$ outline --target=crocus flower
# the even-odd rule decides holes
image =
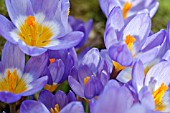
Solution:
[[[133,96],[127,87],[123,86],[120,86],[120,84],[114,80],[110,80],[106,85],[104,90],[102,94],[98,97],[98,99],[90,103],[91,112],[94,113],[151,113],[153,112],[140,104],[134,104],[134,100]]]
[[[71,26],[71,30],[74,31],[80,31],[84,33],[84,36],[80,42],[76,47],[77,48],[82,47],[80,46],[84,46],[83,45],[86,41],[88,38],[89,34],[92,29],[93,25],[93,20],[91,19],[86,22],[83,22],[83,21],[79,19],[75,19],[73,16],[69,16],[69,23]]]
[[[77,67],[73,68],[68,79],[69,84],[73,91],[80,97],[87,99],[91,99],[96,96],[97,96],[102,92],[103,88],[109,79],[110,78],[110,74],[112,71],[112,65],[111,60],[107,54],[107,52],[108,51],[104,50],[100,52],[99,51],[97,48],[93,48],[83,55],[82,59],[79,59],[79,64]]]
[[[74,48],[70,48],[72,49],[58,50],[52,50],[48,51],[49,63],[49,64],[46,68],[43,74],[44,75],[48,75],[48,83],[45,87],[45,89],[50,91],[52,92],[57,88],[58,84],[62,83],[63,81],[67,80],[68,76],[70,72],[74,65],[75,66],[77,63],[77,56],[76,52]]]
[[[51,92],[47,91],[43,91],[40,93],[39,100],[37,101],[31,100],[27,100],[23,102],[20,109],[20,113],[35,113],[39,112],[44,113],[84,113],[84,110],[82,104],[80,102],[76,102],[75,100],[75,96],[71,91],[68,93],[68,97],[64,92],[60,91],[58,91],[54,96]]]
[[[47,82],[48,77],[46,76],[39,78],[45,67],[47,62],[48,58],[47,54],[43,54],[40,56],[32,57],[30,58],[25,67],[25,54],[16,46],[8,42],[7,42],[4,47],[3,51],[2,52],[2,56],[0,64],[0,101],[7,103],[12,103],[17,101],[23,96],[28,96],[34,94],[42,89]]]
[[[10,17],[12,21],[10,21],[4,17],[5,16],[0,15],[0,33],[5,39],[14,44],[17,44],[22,51],[27,54],[31,56],[35,56],[39,55],[43,53],[49,49],[54,50],[59,50],[69,48],[77,45],[80,41],[83,36],[83,32],[68,32],[68,14],[70,3],[69,5],[69,0],[48,0],[50,1],[42,0],[20,0],[16,1],[12,0],[5,0],[7,9]]]
[[[149,15],[145,13],[138,14],[131,19],[127,21],[124,21],[121,10],[119,7],[115,7],[111,12],[108,18],[106,25],[105,35],[104,37],[105,45],[108,51],[111,58],[114,62],[114,65],[117,71],[123,70],[126,67],[132,66],[134,62],[137,59],[139,59],[144,63],[150,62],[152,60],[157,56],[166,39],[165,37],[166,33],[164,29],[150,36],[149,35],[151,31],[151,21]]]
[[[140,12],[142,12],[146,10],[148,10],[150,14],[150,17],[153,17],[155,14],[159,6],[159,2],[156,0],[99,0],[100,6],[103,12],[106,16],[107,18],[113,8],[117,6],[121,7],[122,13],[123,13],[123,17],[126,18],[130,16],[134,15]]]
[[[131,80],[132,86],[134,88],[130,88],[135,90],[132,91],[137,94],[140,101],[142,101],[141,103],[153,110],[163,112],[170,112],[170,91],[169,89],[170,79],[169,75],[170,71],[170,62],[168,61],[163,61],[155,65],[150,69],[146,75],[144,73],[144,69],[143,65],[141,61],[137,61],[134,65],[132,72],[132,82]],[[148,95],[151,94],[152,96]]]

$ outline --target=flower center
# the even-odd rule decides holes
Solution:
[[[132,7],[132,3],[130,3],[127,1],[124,5],[122,11],[124,20],[125,19],[127,18],[127,14]]]
[[[39,48],[39,47],[43,47],[49,44],[49,42],[50,42],[53,35],[53,33],[51,29],[48,25],[43,25],[37,22],[36,21],[35,17],[33,16],[28,16],[25,20],[25,21],[20,27],[20,32],[18,34],[20,39],[26,43],[27,45],[31,46],[35,46]]]
[[[84,85],[86,85],[90,79],[90,77],[88,76],[84,78]]]
[[[153,95],[156,107],[155,108],[156,110],[161,111],[165,108],[165,105],[163,105],[162,100],[163,97],[165,92],[168,90],[168,86],[166,86],[163,82],[160,87],[155,91],[151,94]]]
[[[125,41],[126,44],[129,50],[131,51],[134,43],[136,40],[133,36],[129,35],[127,35]]]
[[[52,113],[59,113],[60,109],[58,104],[56,104],[54,108],[55,109],[51,108],[50,111]]]
[[[1,78],[0,81],[0,91],[5,91],[10,92],[16,94],[22,93],[23,92],[27,90],[27,85],[24,80],[20,78],[18,74],[16,69],[15,69],[12,71],[11,72],[8,68],[6,71],[6,76],[5,78]]]
[[[57,86],[57,84],[55,83],[51,84],[53,85],[46,84],[44,87],[44,89],[49,90],[47,91],[54,92],[56,90]]]
[[[51,65],[53,63],[57,60],[55,58],[50,58],[49,60]]]

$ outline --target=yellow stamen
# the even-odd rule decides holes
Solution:
[[[84,85],[86,85],[90,79],[90,77],[88,75],[85,79],[84,77]]]
[[[126,68],[126,67],[121,65],[117,62],[113,61],[113,64],[115,68],[115,71],[118,72]]]
[[[21,40],[25,42],[27,45],[31,46],[35,46],[39,48],[39,47],[43,47],[49,44],[49,42],[50,42],[53,35],[51,28],[47,26],[43,26],[42,24],[36,22],[36,20],[34,16],[29,16],[25,19],[25,23],[21,26],[20,27],[20,32],[18,34]]]
[[[56,90],[57,86],[58,85],[54,83],[53,85],[46,84],[44,87],[44,89],[49,90],[47,91],[54,92]]]
[[[16,69],[12,70],[14,71],[12,72],[8,69],[6,72],[6,78],[1,79],[0,82],[0,91],[7,91],[12,93],[17,94],[21,93],[27,90],[27,86],[24,80],[20,78],[19,77]]]
[[[55,109],[51,108],[50,111],[52,113],[59,113],[60,109],[58,104],[56,104],[54,108]]]
[[[132,50],[133,44],[136,40],[133,36],[129,35],[127,35],[125,41],[125,42],[127,46],[130,51]]]
[[[70,14],[70,7],[68,10],[68,17]]]
[[[163,82],[160,87],[155,91],[152,93],[155,103],[156,107],[154,108],[159,111],[163,111],[163,110],[165,107],[165,105],[163,105],[162,100],[163,97],[165,92],[168,90],[168,86],[166,86]]]
[[[51,64],[57,60],[55,58],[51,58],[49,59],[50,63]]]
[[[132,3],[130,3],[127,1],[124,5],[122,11],[124,20],[125,19],[127,18],[127,14],[132,7]]]

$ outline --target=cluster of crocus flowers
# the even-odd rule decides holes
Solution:
[[[26,113],[90,113],[159,113],[163,112],[168,113],[170,112],[170,60],[170,22],[165,30],[161,30],[155,33],[151,32],[151,19],[157,11],[159,4],[156,0],[99,0],[101,8],[107,18],[106,26],[104,34],[104,43],[107,49],[89,48],[83,49],[86,41],[92,29],[93,21],[91,20],[84,22],[69,15],[70,11],[70,5],[69,0],[5,0],[6,5],[11,21],[0,15],[0,33],[7,41],[3,49],[0,64],[0,100],[4,107],[3,112],[17,113],[15,112]]]

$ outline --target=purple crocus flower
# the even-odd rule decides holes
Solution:
[[[105,45],[108,50],[110,56],[114,63],[115,68],[121,68],[115,70],[119,71],[127,67],[132,66],[134,62],[137,59],[139,59],[144,63],[150,62],[152,60],[157,56],[166,39],[165,37],[166,33],[165,30],[160,30],[159,32],[149,36],[149,34],[151,31],[151,21],[149,15],[145,13],[138,14],[131,19],[126,21],[124,21],[121,10],[119,7],[115,7],[111,12],[108,18],[106,25],[105,35],[104,37]]]
[[[1,72],[0,81],[0,101],[7,103],[12,103],[17,101],[23,96],[28,96],[34,94],[42,89],[47,82],[48,77],[46,76],[39,78],[45,67],[47,62],[48,58],[47,54],[43,54],[40,56],[32,57],[30,58],[25,67],[25,54],[16,46],[8,42],[7,41],[2,52],[2,56],[0,64],[0,74]]]
[[[102,50],[101,52],[96,48],[92,48],[86,53],[84,55],[80,60],[79,58],[79,64],[77,67],[73,68],[68,79],[70,86],[75,93],[80,97],[88,99],[92,99],[93,97],[97,96],[102,92],[103,88],[109,79],[112,71],[112,65],[111,60],[108,55],[106,50]]]
[[[90,21],[84,22],[83,21],[79,19],[75,19],[73,16],[69,16],[69,23],[71,26],[71,30],[74,31],[80,31],[84,33],[84,36],[80,42],[76,47],[78,48],[82,46],[86,41],[88,38],[89,34],[92,29],[93,25],[93,20],[92,19],[88,20]]]
[[[76,102],[75,99],[76,99],[74,93],[73,93],[70,91],[67,96],[64,92],[60,91],[58,91],[54,96],[51,92],[47,91],[42,91],[40,94],[38,101],[31,100],[27,100],[23,102],[20,109],[20,113],[35,113],[39,112],[44,113],[84,113],[84,110],[82,104],[80,102]]]
[[[90,103],[91,112],[94,113],[153,113],[152,110],[150,110],[138,103],[139,104],[134,104],[134,100],[133,96],[127,87],[123,86],[120,86],[119,83],[114,80],[110,80],[106,85],[104,90],[102,94],[98,97],[98,99]]]
[[[78,31],[72,32],[68,32],[68,14],[70,5],[69,0],[48,0],[50,1],[44,0],[16,0],[18,1],[10,0],[5,0],[6,5],[11,21],[10,21],[4,17],[5,16],[0,15],[0,33],[5,39],[14,44],[17,44],[22,51],[27,54],[32,56],[36,56],[41,54],[48,50],[48,49],[53,50],[59,50],[69,48],[77,45],[80,41],[83,36],[83,33]]]
[[[153,17],[155,14],[159,6],[159,2],[156,0],[99,0],[100,6],[102,10],[106,17],[108,17],[108,16],[113,8],[117,6],[119,6],[121,8],[123,15],[124,18],[127,18],[128,17],[144,11],[147,10],[149,11],[150,15],[150,17]]]
[[[50,91],[52,92],[56,89],[58,84],[62,83],[63,81],[67,80],[68,76],[70,72],[73,67],[73,66],[77,65],[77,56],[76,52],[74,48],[70,48],[72,49],[58,50],[52,50],[48,51],[49,60],[49,64],[46,68],[43,74],[44,75],[48,75],[49,79],[48,78],[48,83],[45,87],[45,89]]]
[[[155,65],[150,69],[146,75],[144,73],[144,69],[143,65],[141,61],[137,61],[134,65],[132,72],[132,82],[131,80],[132,88],[133,92],[137,94],[138,96],[138,98],[141,103],[142,104],[153,110],[159,111],[162,112],[170,112],[170,89],[169,91],[170,79],[169,75],[170,71],[170,62],[168,61],[163,61]]]

